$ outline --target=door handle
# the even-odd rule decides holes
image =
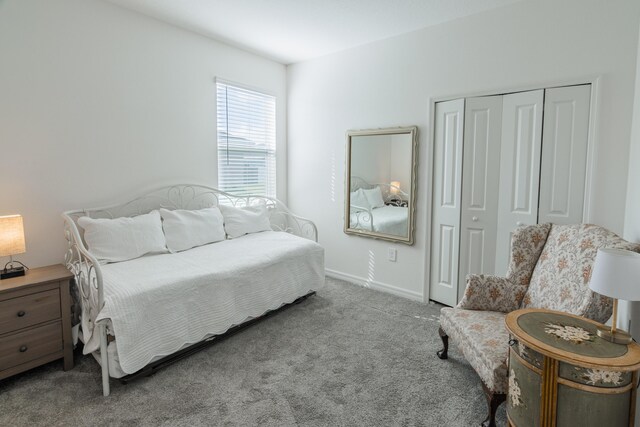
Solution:
[[[473,216],[472,219],[473,222],[477,222],[478,221],[478,217],[477,216]]]
[[[515,224],[518,226],[523,226],[524,224],[523,222],[519,221]]]

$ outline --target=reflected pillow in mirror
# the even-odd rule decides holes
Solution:
[[[368,202],[371,207],[374,208],[384,207],[385,205],[384,199],[383,199],[381,190],[379,186],[377,186],[371,189],[363,190],[363,191]]]
[[[356,211],[368,210],[371,208],[367,198],[364,193],[364,191],[362,188],[350,193],[350,204],[352,209]]]

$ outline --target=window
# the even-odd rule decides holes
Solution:
[[[275,97],[218,81],[217,86],[218,172],[218,187],[223,191],[236,195],[259,195],[276,197],[276,149],[275,126]]]

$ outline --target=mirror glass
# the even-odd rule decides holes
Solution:
[[[417,127],[362,131],[349,131],[347,139],[347,174],[345,218],[345,233],[372,237],[409,244],[413,244],[413,215],[415,200],[415,190]]]

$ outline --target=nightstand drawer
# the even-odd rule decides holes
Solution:
[[[13,367],[50,354],[63,351],[62,329],[60,321],[50,324],[0,338],[0,371]]]
[[[0,302],[0,334],[19,330],[33,325],[60,318],[60,295],[58,289],[53,289],[24,296],[5,300]]]

